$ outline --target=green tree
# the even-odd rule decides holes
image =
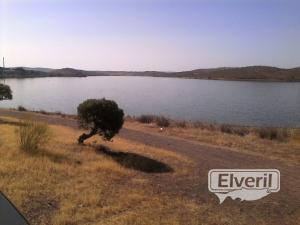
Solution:
[[[89,129],[91,131],[88,133],[83,133],[78,139],[78,143],[82,144],[85,140],[97,134],[103,137],[104,140],[111,140],[119,131],[122,127],[124,120],[124,114],[123,110],[118,107],[117,103],[111,100],[107,100],[105,98],[101,99],[89,99],[80,104],[77,109],[78,114],[79,124],[81,128]]]
[[[1,84],[0,82],[0,101],[3,100],[11,100],[12,98],[12,92],[9,86],[4,84]]]

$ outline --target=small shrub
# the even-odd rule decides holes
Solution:
[[[142,115],[137,117],[137,121],[139,121],[141,123],[147,123],[147,124],[155,122],[156,118],[156,116],[152,115]]]
[[[244,127],[236,127],[234,130],[234,134],[241,136],[244,136],[249,134],[250,132],[250,128]]]
[[[198,121],[192,123],[193,128],[201,128],[202,130],[202,123]]]
[[[157,125],[157,126],[162,127],[168,127],[170,124],[170,120],[167,118],[163,116],[158,116],[160,117],[157,117],[155,121]]]
[[[52,113],[55,115],[60,116],[64,116],[64,114],[63,113],[59,111],[56,111]]]
[[[249,129],[245,127],[240,127],[236,126],[224,125],[224,124],[220,126],[220,128],[221,132],[231,134],[242,136],[244,136],[250,133]]]
[[[230,125],[224,125],[223,123],[220,127],[220,131],[224,133],[232,134],[233,132],[232,127],[228,126]]]
[[[38,113],[46,115],[50,114],[46,111],[44,110],[43,110],[39,110]]]
[[[187,126],[187,122],[183,120],[181,121],[175,121],[175,126],[181,128],[186,128]]]
[[[274,140],[283,141],[287,141],[290,136],[288,129],[284,128],[258,128],[257,131],[259,137],[263,139]]]
[[[26,108],[22,106],[18,106],[17,110],[20,111],[27,111],[27,109]]]
[[[198,121],[196,122],[195,122],[192,124],[194,128],[199,128],[203,130],[215,131],[219,129],[218,128],[216,124],[212,123],[205,123]]]
[[[291,134],[288,129],[284,128],[282,128],[278,130],[277,140],[282,141],[284,142],[289,140],[291,136]]]
[[[48,142],[50,137],[50,133],[49,128],[47,124],[33,121],[26,121],[17,129],[18,135],[18,139],[20,147],[20,149],[26,152],[33,153],[34,153],[38,152],[39,148],[46,144]]]

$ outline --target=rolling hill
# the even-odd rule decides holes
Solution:
[[[141,72],[135,71],[93,71],[79,70],[71,68],[56,69],[42,68],[14,67],[16,68],[5,68],[3,78],[23,78],[46,77],[76,77],[99,76],[136,76],[159,77],[173,77],[180,78],[201,79],[224,80],[242,80],[265,81],[300,81],[300,67],[288,69],[264,66],[249,66],[247,67],[224,67],[208,69],[198,69],[189,71],[175,72],[146,71]],[[0,71],[2,71],[1,66]]]

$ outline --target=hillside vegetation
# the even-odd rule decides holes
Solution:
[[[174,76],[179,77],[191,78],[204,79],[209,79],[232,80],[259,80],[282,81],[300,81],[300,68],[285,69],[273,67],[261,66],[248,66],[250,67],[230,68],[226,68],[228,67],[223,68],[209,69],[201,69],[190,71],[175,73]]]
[[[25,68],[21,67],[17,68],[5,68],[4,78],[19,78],[42,77],[76,77],[99,76],[137,76],[160,77],[170,77],[183,78],[202,79],[225,80],[241,80],[274,81],[300,81],[300,67],[288,69],[264,66],[249,66],[247,67],[228,67],[208,69],[200,69],[188,71],[176,72],[145,71],[141,72],[133,71],[88,71],[69,68],[58,69],[38,68]]]

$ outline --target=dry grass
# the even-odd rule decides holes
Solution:
[[[40,155],[30,155],[20,152],[15,131],[16,126],[9,124],[0,124],[1,135],[0,156],[0,190],[6,194],[26,216],[33,225],[52,224],[56,225],[89,224],[187,224],[180,221],[181,213],[185,214],[185,221],[190,221],[196,212],[197,205],[190,200],[176,199],[164,194],[155,193],[150,184],[152,175],[125,168],[105,155],[97,153],[93,146],[103,143],[100,138],[94,138],[88,142],[89,146],[80,146],[76,144],[76,138],[82,132],[61,126],[50,126],[53,134],[53,139]],[[149,148],[141,144],[133,143],[117,137],[114,142],[106,144],[111,148],[119,151],[136,153],[166,163],[176,170],[167,176],[176,176],[185,175],[188,171],[190,160],[178,154],[160,149]],[[185,170],[178,170],[183,165],[187,165]]]
[[[254,134],[258,136],[258,137],[262,139],[275,140],[283,142],[288,141],[291,136],[293,129],[286,128],[264,127],[251,127],[234,125],[224,124],[209,123],[199,122],[193,122],[182,120],[174,120],[164,116],[148,115],[140,115],[142,116],[136,117],[127,116],[126,119],[127,122],[133,122],[137,121],[144,124],[148,124],[153,125],[155,124],[160,127],[185,128],[195,128],[203,130],[213,131],[236,135],[241,136],[245,136],[250,134]]]
[[[21,122],[23,124],[17,128],[16,131],[18,138],[18,142],[21,150],[33,154],[38,152],[43,146],[47,144],[50,139],[50,133],[48,125],[44,123],[29,120],[25,120],[27,121]]]
[[[26,154],[19,150],[15,131],[17,123],[6,118],[7,123],[0,123],[0,190],[4,192],[28,218],[32,225],[42,225],[46,224],[61,225],[188,225],[222,225],[279,224],[275,221],[282,221],[283,215],[287,215],[287,210],[267,199],[264,204],[254,207],[249,206],[244,209],[245,205],[230,201],[220,206],[214,198],[206,192],[206,186],[199,186],[199,197],[192,199],[180,194],[183,189],[176,192],[169,192],[168,186],[172,186],[175,180],[181,180],[194,171],[192,160],[179,154],[161,149],[151,147],[116,137],[113,142],[105,143],[112,150],[141,155],[165,163],[175,170],[171,173],[157,173],[151,174],[123,167],[122,165],[105,154],[101,154],[94,149],[102,143],[101,138],[94,137],[84,147],[76,144],[77,137],[83,132],[62,126],[50,126],[53,136],[49,145],[45,146],[41,154],[35,155]],[[165,132],[175,135],[192,139],[196,137],[204,140],[207,134],[206,142],[211,142],[219,135],[219,141],[223,140],[222,145],[228,143],[222,134],[205,133],[195,130],[168,128]],[[286,224],[293,224],[298,218],[286,216],[284,218]],[[270,208],[270,212],[280,212],[278,216],[272,213],[272,217],[264,212],[265,207]],[[153,132],[159,128],[146,126],[144,130]],[[231,141],[236,141],[237,135],[226,136]],[[137,129],[141,129],[140,125],[129,124]]]
[[[145,131],[161,135],[167,135],[207,144],[227,147],[233,151],[244,152],[248,154],[258,155],[264,157],[279,160],[288,164],[293,164],[300,165],[300,129],[273,129],[269,128],[261,129],[253,128],[252,130],[236,127],[230,128],[227,126],[221,126],[221,127],[211,124],[202,124],[198,126],[192,125],[194,126],[170,126],[162,131],[154,124],[143,124],[131,121],[125,124],[126,127],[137,130]],[[262,139],[261,135],[266,135]]]
[[[290,129],[284,128],[259,128],[255,130],[255,131],[261,139],[275,140],[283,142],[288,141],[291,136],[292,136],[292,132]]]

